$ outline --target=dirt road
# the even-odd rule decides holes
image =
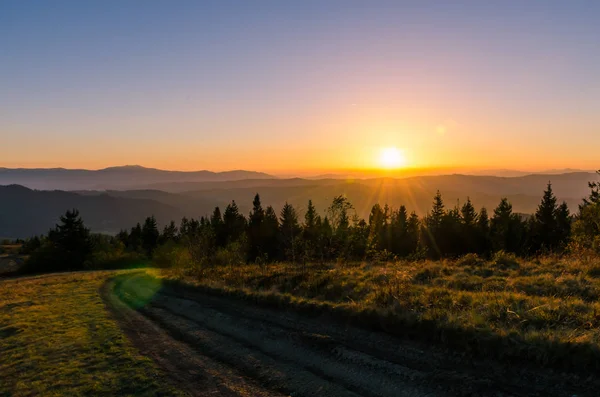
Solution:
[[[543,396],[597,396],[600,389],[598,381],[524,367],[508,366],[485,360],[473,361],[460,355],[328,321],[322,318],[310,318],[292,313],[262,308],[225,298],[183,292],[160,286],[139,272],[116,278],[106,285],[103,294],[113,313],[141,353],[150,357],[169,374],[175,384],[192,395],[239,396]]]

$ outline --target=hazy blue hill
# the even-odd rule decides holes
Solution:
[[[222,209],[234,199],[244,215],[248,215],[254,195],[260,193],[263,206],[272,205],[278,212],[286,201],[294,205],[302,215],[309,199],[313,200],[319,212],[324,214],[333,197],[342,194],[348,197],[361,217],[367,218],[372,205],[376,203],[387,204],[395,208],[404,205],[422,215],[429,211],[433,197],[438,189],[442,192],[445,203],[448,208],[464,203],[469,196],[478,210],[483,205],[491,211],[496,207],[501,197],[508,197],[517,213],[530,214],[536,210],[548,181],[552,181],[554,190],[559,200],[565,200],[573,212],[577,211],[577,206],[589,192],[588,181],[598,179],[594,173],[577,172],[564,174],[529,175],[518,177],[504,177],[460,175],[427,176],[399,179],[385,178],[345,180],[327,179],[313,180],[297,178],[285,179],[250,179],[231,181],[181,182],[161,184],[171,192],[154,189],[132,189],[70,192],[60,191],[36,191],[20,186],[0,187],[0,235],[17,237],[44,232],[56,222],[58,216],[70,208],[79,208],[89,226],[95,231],[115,232],[124,227],[128,228],[153,213],[161,223],[174,220],[178,223],[183,216],[196,218],[211,213],[216,205]],[[132,181],[142,179],[137,172],[154,174],[151,169],[103,171],[107,173],[117,172],[121,177],[124,173],[133,172]]]
[[[174,219],[180,219],[183,215],[183,210],[155,200],[115,197],[107,194],[83,196],[75,193],[60,191],[38,191],[15,185],[11,186],[0,186],[0,235],[12,237],[25,237],[46,232],[58,222],[59,216],[69,209],[75,208],[79,209],[86,223],[93,231],[114,233],[123,228],[128,228],[138,222],[142,222],[146,216],[155,215],[161,223]]]
[[[253,171],[238,170],[221,172],[201,171],[186,172],[182,171],[168,171],[138,166],[124,166],[120,167],[113,167],[97,170],[65,169],[61,168],[45,169],[16,169],[0,168],[0,185],[19,184],[30,188],[41,189],[82,190],[89,189],[125,189],[144,188],[151,184],[174,182],[192,182],[225,181],[247,179],[253,179],[274,178],[270,175]]]

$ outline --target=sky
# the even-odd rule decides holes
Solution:
[[[299,1],[166,1],[36,1],[4,0],[0,2],[0,167],[35,167],[98,168],[128,164],[176,170],[215,170],[246,169],[282,174],[320,173],[381,168],[380,153],[385,148],[398,148],[405,169],[506,169],[537,170],[564,168],[597,169],[600,140],[600,1],[355,1],[349,0]]]

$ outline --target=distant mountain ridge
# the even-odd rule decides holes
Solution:
[[[393,209],[405,204],[409,211],[415,211],[420,215],[426,214],[431,208],[432,199],[438,189],[442,193],[446,207],[450,208],[465,202],[468,196],[478,210],[484,206],[491,212],[497,205],[502,197],[508,198],[516,213],[531,214],[536,210],[548,182],[552,181],[554,192],[560,201],[565,200],[574,213],[583,198],[589,194],[588,181],[599,181],[597,174],[582,172],[561,174],[538,174],[516,177],[480,176],[454,174],[450,175],[411,177],[405,178],[341,179],[247,179],[231,181],[183,182],[157,184],[153,189],[129,187],[122,189],[85,189],[77,191],[61,191],[52,186],[52,191],[34,190],[18,185],[0,186],[0,237],[24,237],[45,232],[57,222],[59,216],[69,209],[78,208],[90,228],[97,232],[116,233],[122,228],[128,228],[154,214],[161,225],[171,220],[178,222],[182,216],[198,218],[203,215],[209,215],[217,205],[223,210],[234,199],[242,212],[246,217],[251,209],[253,196],[259,192],[263,206],[272,205],[278,213],[286,202],[292,204],[302,218],[308,199],[312,200],[319,213],[324,216],[332,198],[343,193],[350,200],[359,216],[367,218],[374,203],[389,204]]]
[[[241,170],[235,170],[220,172],[214,172],[206,170],[196,171],[170,171],[144,167],[137,165],[127,165],[94,170],[55,168],[0,168],[0,185],[18,184],[34,189],[55,190],[91,190],[128,189],[140,188],[159,183],[230,181],[249,179],[274,179],[274,176],[261,172]]]
[[[147,216],[154,215],[163,224],[173,219],[180,219],[186,213],[181,209],[156,200],[143,198],[136,199],[123,197],[116,197],[105,193],[86,196],[71,192],[57,190],[49,191],[42,191],[34,190],[18,185],[0,186],[0,236],[13,238],[30,236],[45,233],[59,221],[60,215],[64,214],[66,210],[75,208],[79,210],[87,226],[95,232],[116,233],[122,228],[129,228],[139,222],[143,221]]]

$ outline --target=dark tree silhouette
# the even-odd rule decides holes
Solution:
[[[225,233],[227,243],[232,243],[237,241],[241,238],[245,231],[246,227],[246,220],[244,216],[239,212],[239,209],[234,200],[226,208],[223,217],[223,225]]]
[[[265,246],[264,229],[263,225],[265,217],[265,212],[262,207],[259,194],[257,193],[254,198],[253,203],[253,208],[249,215],[248,224],[248,261],[254,261],[266,252]]]
[[[281,258],[279,246],[279,223],[277,215],[273,207],[272,206],[268,206],[265,211],[265,218],[263,224],[263,231],[265,252],[267,259],[273,261],[278,260]]]
[[[280,221],[280,233],[283,251],[287,258],[296,263],[296,253],[298,249],[298,243],[301,236],[301,230],[296,211],[293,206],[286,202],[281,210]]]
[[[154,216],[152,216],[145,219],[142,229],[142,235],[141,233],[142,241],[142,246],[147,256],[151,257],[154,251],[158,245],[160,234],[157,226],[157,222]]]
[[[512,212],[512,206],[506,198],[503,198],[498,206],[494,211],[494,215],[491,220],[490,232],[492,244],[494,251],[498,251],[502,250],[514,253],[521,253],[525,230],[525,226],[518,215]]]

